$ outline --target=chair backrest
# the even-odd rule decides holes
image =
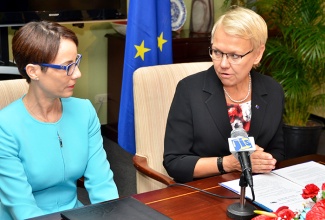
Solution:
[[[26,81],[26,79],[15,79],[11,80],[6,80],[0,81],[0,109],[4,108],[5,107],[12,102],[18,99],[23,95],[27,93],[29,86],[29,85]]]
[[[168,114],[177,84],[180,80],[187,76],[209,68],[213,65],[212,62],[195,62],[191,63],[187,63],[163,65],[152,66],[139,68],[135,71],[133,77],[135,130],[136,144],[136,154],[147,158],[149,166],[155,170],[168,176],[162,164],[163,159],[165,130]],[[139,193],[167,187],[165,185],[144,175],[137,171],[136,177],[137,181],[137,192]]]

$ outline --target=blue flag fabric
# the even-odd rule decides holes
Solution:
[[[118,129],[118,144],[127,151],[132,154],[136,153],[135,142],[134,115],[133,86],[133,72],[140,67],[157,65],[162,64],[169,64],[173,62],[172,57],[172,41],[171,18],[171,7],[170,0],[130,0],[129,5],[126,35],[126,39],[124,63],[120,107]]]

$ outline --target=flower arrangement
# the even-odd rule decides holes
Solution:
[[[303,190],[302,197],[307,201],[303,204],[304,206],[303,210],[299,211],[295,211],[290,210],[288,206],[283,206],[277,209],[276,212],[268,212],[257,210],[254,212],[259,215],[253,218],[252,220],[325,220],[325,183],[323,183],[321,193],[319,188],[314,184],[307,184]]]

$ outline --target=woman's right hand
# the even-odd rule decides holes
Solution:
[[[226,172],[241,171],[241,166],[237,158],[233,155],[227,155],[229,156],[224,156],[223,159],[223,167]]]

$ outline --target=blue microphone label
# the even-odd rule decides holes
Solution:
[[[252,152],[256,150],[254,138],[252,137],[237,137],[235,138],[230,138],[228,139],[229,145],[229,149],[231,153],[233,153],[243,151],[250,151]]]
[[[240,151],[245,150],[253,149],[253,147],[248,137],[246,138],[237,138],[233,140],[232,139],[232,143],[236,151]]]

